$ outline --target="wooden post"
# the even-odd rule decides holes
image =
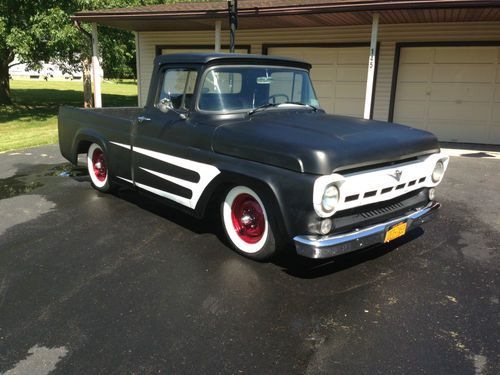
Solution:
[[[139,34],[138,32],[134,32],[135,37],[136,57],[136,79],[137,83],[138,101],[138,106],[140,107],[144,106],[143,101],[142,103],[141,84],[141,70],[140,57],[141,53],[140,48],[140,43]]]
[[[215,23],[215,52],[218,53],[221,51],[221,20],[216,20]]]
[[[368,68],[368,72],[366,90],[364,112],[364,119],[370,119],[371,115],[372,105],[372,99],[375,73],[376,69],[376,63],[377,45],[379,22],[379,13],[374,13],[373,15],[371,37],[370,52]]]
[[[98,36],[97,25],[94,21],[92,24],[92,75],[94,83],[94,108],[102,108],[101,87],[101,71],[98,56],[99,58],[98,43]]]

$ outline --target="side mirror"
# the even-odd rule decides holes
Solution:
[[[173,104],[170,98],[164,98],[162,99],[161,99],[157,107],[161,112],[166,113],[171,110],[174,110]]]
[[[170,111],[171,111],[179,115],[179,117],[183,120],[187,119],[187,115],[183,113],[180,112],[174,108],[172,101],[170,98],[165,98],[161,99],[157,106],[157,107],[161,112],[166,113]]]

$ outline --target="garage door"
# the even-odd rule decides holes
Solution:
[[[469,46],[467,47],[406,47],[401,49],[394,109],[394,121],[414,126],[434,132],[443,141],[485,143],[500,144],[500,47]]]
[[[369,56],[369,47],[361,47],[329,48],[303,47],[277,47],[268,49],[268,54],[301,59],[307,61],[312,64],[311,77],[322,108],[329,113],[358,117],[363,117],[364,103],[367,75],[367,67]]]

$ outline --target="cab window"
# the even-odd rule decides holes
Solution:
[[[178,69],[169,69],[164,72],[157,103],[159,103],[166,98],[172,102],[173,108],[178,109],[190,109],[195,87],[196,80],[198,72],[194,69],[186,69],[180,68]]]

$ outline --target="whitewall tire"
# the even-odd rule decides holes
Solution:
[[[258,260],[264,260],[269,258],[276,253],[276,243],[272,227],[269,220],[269,214],[263,201],[255,191],[245,186],[237,186],[230,189],[226,194],[222,203],[221,212],[223,226],[228,240],[233,247],[240,253],[250,258]]]
[[[92,182],[92,186],[98,190],[103,192],[107,192],[110,190],[109,173],[107,160],[103,149],[98,144],[94,143],[89,147],[87,155],[87,162],[88,172]]]

